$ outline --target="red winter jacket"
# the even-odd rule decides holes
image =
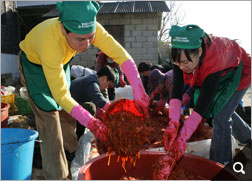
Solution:
[[[243,62],[243,67],[242,74],[239,86],[237,90],[241,90],[248,87],[251,82],[251,57],[247,54],[243,48],[239,46],[236,42],[227,38],[224,38],[212,36],[212,42],[210,46],[206,46],[206,53],[201,66],[199,70],[199,65],[195,70],[194,74],[184,74],[184,80],[186,84],[190,83],[191,87],[198,86],[196,87],[201,87],[206,77],[211,74],[215,73],[224,69],[223,76],[231,70],[236,67],[238,67],[241,61]]]

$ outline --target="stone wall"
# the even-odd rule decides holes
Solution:
[[[124,25],[124,43],[123,47],[128,51],[133,58],[137,65],[142,61],[146,60],[150,60],[154,64],[158,64],[158,54],[157,35],[161,13],[132,13],[130,14],[102,14],[97,16],[97,21],[103,25]],[[78,64],[87,67],[91,67],[94,65],[95,55],[98,49],[92,45],[88,50],[89,51],[76,55],[71,64]]]

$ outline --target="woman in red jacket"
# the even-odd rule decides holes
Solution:
[[[239,117],[235,111],[251,83],[251,57],[235,41],[225,38],[207,35],[201,28],[196,25],[187,25],[182,27],[176,26],[172,26],[170,33],[172,40],[172,58],[174,63],[173,70],[173,86],[171,98],[169,105],[170,106],[169,113],[170,121],[168,126],[165,131],[164,135],[165,149],[177,155],[177,161],[181,158],[186,148],[186,143],[196,129],[203,118],[213,118],[213,132],[210,150],[210,159],[225,164],[232,160],[233,156],[232,151],[232,134],[241,144],[247,144],[251,138],[251,128]],[[189,84],[194,90],[194,109],[178,133],[180,115],[181,111],[181,101],[184,84]]]

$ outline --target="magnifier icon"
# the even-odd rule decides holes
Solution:
[[[240,173],[241,172],[243,174],[245,174],[245,171],[243,169],[243,164],[240,162],[235,162],[233,165],[233,169],[236,173]],[[237,166],[241,168],[240,169],[236,169],[236,165],[239,165]]]

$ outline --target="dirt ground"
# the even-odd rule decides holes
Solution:
[[[32,178],[30,179],[35,180],[46,180],[44,176],[43,171],[42,169],[34,168],[33,167],[32,174]]]

